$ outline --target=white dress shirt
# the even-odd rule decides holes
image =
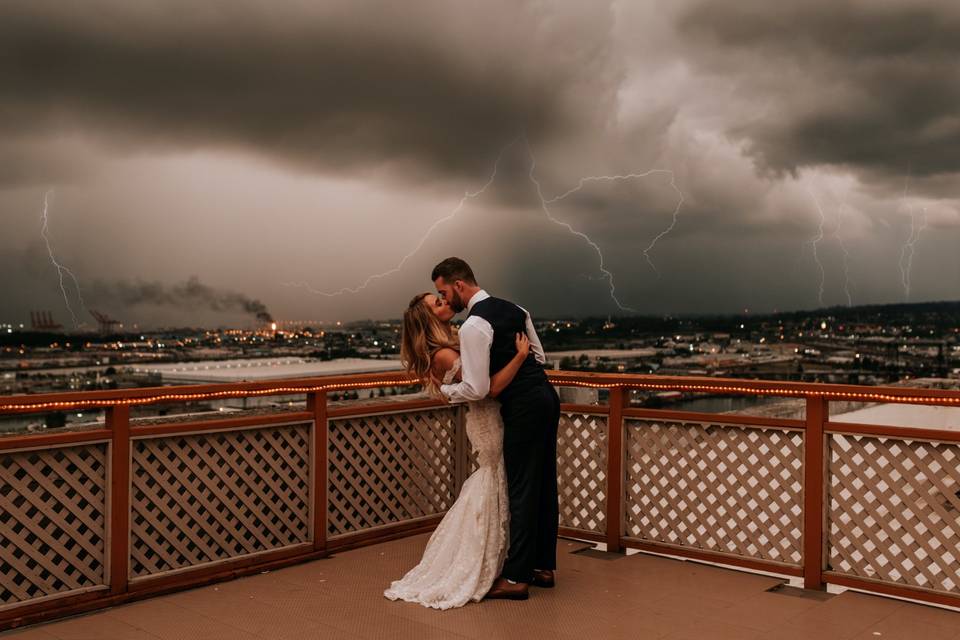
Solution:
[[[488,321],[478,316],[471,316],[466,319],[459,331],[462,382],[440,386],[440,392],[452,402],[461,402],[478,401],[486,397],[490,389],[490,353],[494,332],[493,328]],[[526,334],[530,342],[530,348],[538,363],[545,364],[546,360],[542,345],[535,330],[529,313],[521,307],[526,315]],[[481,289],[472,296],[467,305],[467,312],[470,312],[475,304],[490,297],[486,291]]]

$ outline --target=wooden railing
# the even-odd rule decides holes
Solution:
[[[318,557],[339,550],[432,530],[475,465],[465,436],[463,408],[426,399],[330,407],[328,392],[413,384],[401,374],[374,374],[300,380],[1,397],[0,414],[98,408],[107,411],[104,427],[0,438],[0,630]],[[606,544],[609,550],[634,548],[802,578],[808,588],[822,588],[825,582],[960,607],[960,432],[830,422],[830,400],[960,406],[960,392],[950,391],[695,378],[549,372],[555,385],[608,389],[607,404],[564,405],[558,445],[561,533]],[[627,403],[631,388],[806,398],[804,421],[633,408]],[[240,397],[305,395],[307,409],[153,425],[130,420],[132,406]]]

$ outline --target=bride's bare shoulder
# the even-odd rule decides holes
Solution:
[[[459,356],[459,354],[455,349],[449,348],[442,348],[435,353],[432,360],[432,366],[435,372],[442,374],[451,369]]]

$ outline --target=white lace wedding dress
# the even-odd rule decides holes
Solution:
[[[466,431],[473,450],[478,454],[479,468],[465,480],[459,495],[430,538],[420,562],[401,579],[393,582],[384,594],[390,600],[400,599],[436,609],[447,609],[462,606],[470,601],[480,601],[490,588],[501,570],[507,552],[509,512],[506,477],[502,453],[503,427],[498,401],[487,399],[469,403],[466,421]],[[449,384],[460,369],[461,363],[459,358],[444,377],[443,384]]]

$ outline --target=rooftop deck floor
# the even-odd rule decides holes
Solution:
[[[781,639],[960,639],[960,613],[850,592],[830,597],[787,589],[770,592],[781,580],[694,563],[639,554],[625,556],[573,553],[588,546],[561,539],[557,589],[533,591],[528,602],[488,601],[444,612],[382,598],[383,589],[417,562],[427,537],[418,536],[342,553],[327,559],[2,634],[0,639],[37,640],[145,640],[150,639],[197,640],[284,640],[328,638],[379,638],[427,640],[433,638],[617,638],[722,640]]]

